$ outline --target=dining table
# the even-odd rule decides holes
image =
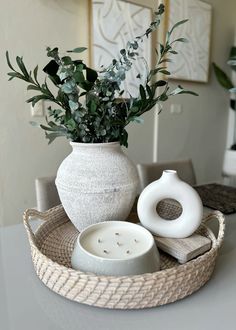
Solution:
[[[130,310],[116,310],[93,307],[68,300],[47,288],[38,278],[35,272],[31,258],[29,242],[23,223],[0,228],[0,330],[7,330],[134,330],[154,330],[158,329],[165,330],[236,330],[236,214],[226,215],[226,226],[224,242],[220,250],[212,277],[202,288],[193,294],[183,299],[170,304],[148,309]],[[217,225],[213,221],[210,225],[213,231],[217,233]],[[35,229],[38,225],[38,220],[32,224]],[[213,211],[205,208],[204,212],[208,213]]]

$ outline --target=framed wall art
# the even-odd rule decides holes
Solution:
[[[92,0],[91,3],[92,27],[91,29],[92,39],[92,57],[91,55],[92,65],[98,70],[104,66],[108,66],[114,58],[118,58],[120,49],[125,48],[128,41],[132,40],[137,36],[142,34],[152,18],[152,12],[151,8],[145,5],[145,1],[143,1],[144,5],[138,3],[119,0]],[[137,73],[141,71],[145,72],[147,64],[151,68],[152,58],[151,50],[152,48],[152,40],[150,39],[145,39],[139,51],[140,59],[134,63],[134,69],[127,73],[127,79],[125,83],[122,87],[125,91],[124,96],[137,96],[139,86],[136,79]]]
[[[169,9],[168,26],[170,27],[178,21],[188,18],[190,20],[178,28],[173,35],[174,38],[185,37],[190,40],[188,43],[180,44],[182,43],[176,44],[176,50],[180,54],[173,56],[173,62],[168,65],[170,72],[172,72],[171,78],[174,79],[186,80],[206,83],[208,80],[210,53],[211,26],[212,14],[212,6],[200,0],[168,0],[168,5]]]

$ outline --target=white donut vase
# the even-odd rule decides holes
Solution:
[[[203,211],[202,202],[198,194],[190,185],[179,179],[176,171],[166,170],[163,173],[160,179],[149,184],[142,192],[139,198],[137,208],[139,218],[142,225],[154,234],[161,237],[178,238],[186,238],[193,234],[200,224],[202,219]],[[177,218],[173,220],[166,220],[159,216],[156,210],[157,204],[164,199],[173,199],[179,202],[182,208],[182,214]]]

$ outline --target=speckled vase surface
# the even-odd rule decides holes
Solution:
[[[125,220],[129,214],[133,205],[136,196],[139,181],[136,167],[123,152],[118,142],[96,144],[88,143],[79,143],[71,142],[72,152],[68,156],[61,164],[57,172],[56,183],[61,202],[67,214],[74,225],[80,231],[92,224],[104,221],[115,220]]]

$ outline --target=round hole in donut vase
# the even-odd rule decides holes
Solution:
[[[202,219],[203,211],[202,202],[197,192],[188,184],[181,180],[178,176],[176,171],[168,170],[164,170],[160,179],[149,184],[142,192],[139,198],[137,208],[139,218],[142,225],[154,234],[158,236],[173,238],[185,238],[193,234],[200,224]],[[182,208],[182,214],[177,218],[170,221],[162,218],[156,211],[156,207],[159,202],[165,199],[170,199],[170,198],[179,202]]]

